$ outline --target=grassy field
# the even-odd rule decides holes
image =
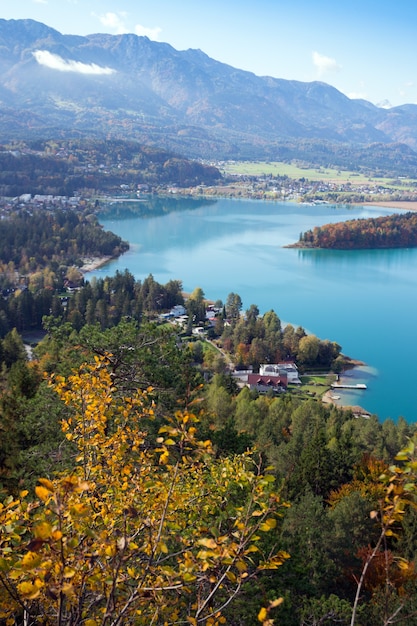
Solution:
[[[268,175],[281,176],[287,176],[292,179],[296,179],[305,178],[311,181],[336,181],[342,183],[350,183],[354,185],[362,185],[370,182],[388,186],[394,189],[407,189],[409,184],[415,183],[417,180],[407,179],[400,183],[392,178],[371,178],[365,175],[350,171],[340,170],[322,167],[318,168],[303,168],[290,163],[278,162],[253,162],[247,161],[243,162],[231,161],[224,164],[222,168],[225,174],[230,174],[256,176]]]
[[[289,391],[294,395],[302,399],[315,398],[320,399],[324,394],[324,393],[330,389],[331,382],[334,380],[334,376],[322,375],[303,375],[299,377],[302,383],[300,386],[290,386]]]

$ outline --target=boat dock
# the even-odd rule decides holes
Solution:
[[[350,389],[363,390],[367,389],[367,388],[366,384],[361,383],[355,384],[332,383],[331,385],[332,389]]]

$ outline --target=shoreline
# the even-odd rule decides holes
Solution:
[[[110,261],[114,257],[108,256],[103,257],[99,257],[85,258],[83,260],[83,265],[78,270],[83,274],[93,271],[101,267]]]
[[[336,402],[332,397],[334,390],[328,390],[323,394],[322,399],[323,404],[327,405],[331,404],[340,409],[344,410],[348,410],[352,411],[353,415],[356,417],[363,417],[368,418],[372,415],[369,411],[358,405],[341,405]]]
[[[341,409],[346,410],[350,410],[356,418],[361,417],[367,418],[371,417],[372,413],[359,405],[345,405],[339,404],[337,400],[332,397],[335,395],[335,390],[330,389],[324,393],[321,399],[324,404],[331,404]],[[342,381],[343,377],[347,371],[349,371],[357,367],[366,366],[366,363],[360,360],[354,359],[349,357],[345,357],[348,362],[347,364],[339,376]]]

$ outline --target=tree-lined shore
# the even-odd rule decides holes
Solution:
[[[403,214],[396,214],[374,218],[350,220],[332,224],[327,224],[302,233],[298,242],[288,247],[344,249],[367,249],[415,247],[417,243],[417,212],[408,212]]]

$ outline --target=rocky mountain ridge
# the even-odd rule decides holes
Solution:
[[[0,141],[37,136],[77,136],[92,133],[99,135],[133,139],[176,150],[190,157],[243,158],[296,158],[345,166],[364,159],[371,164],[374,152],[393,164],[401,164],[408,172],[417,166],[417,106],[412,104],[388,109],[378,107],[366,101],[350,99],[334,88],[322,82],[307,83],[259,76],[213,60],[200,50],[177,51],[171,46],[131,34],[121,35],[96,34],[85,36],[64,35],[41,23],[31,20],[0,20]]]

